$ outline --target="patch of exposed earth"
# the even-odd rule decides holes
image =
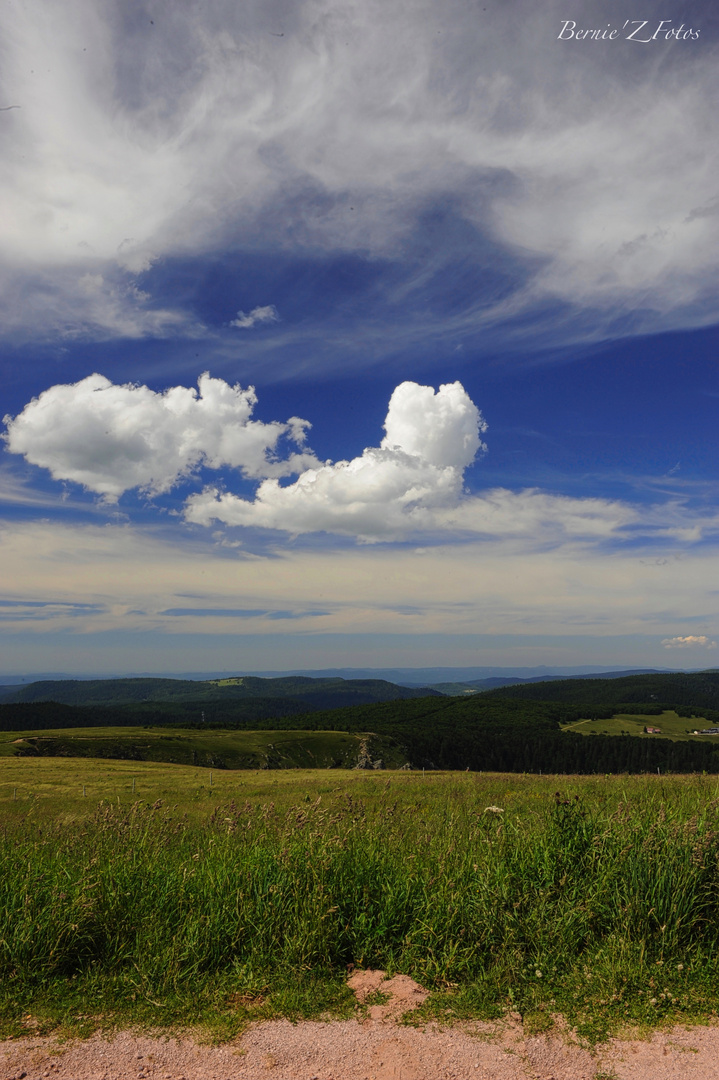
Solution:
[[[62,1045],[50,1037],[30,1037],[0,1042],[0,1080],[280,1080],[597,1080],[601,1077],[624,1080],[719,1080],[719,1026],[702,1026],[655,1033],[647,1040],[611,1040],[592,1052],[577,1044],[559,1021],[548,1035],[527,1035],[517,1014],[496,1023],[471,1022],[450,1028],[429,1024],[422,1028],[403,1026],[398,1018],[422,1004],[428,992],[406,976],[387,977],[382,971],[357,971],[348,980],[363,1008],[361,1019],[317,1022],[262,1021],[253,1025],[233,1043],[218,1047],[204,1046],[186,1038],[148,1036],[127,1031]]]

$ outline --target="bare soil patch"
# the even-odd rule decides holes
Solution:
[[[398,1019],[403,1015],[419,1007],[428,998],[428,992],[410,977],[402,974],[389,978],[383,970],[357,970],[348,980],[348,985],[354,992],[360,1004],[368,1004],[369,1020],[376,1021]],[[387,999],[373,1002],[375,997]]]

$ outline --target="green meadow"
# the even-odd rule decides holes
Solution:
[[[374,781],[375,774],[360,770],[296,769],[256,770],[217,770],[156,762],[49,757],[6,757],[0,757],[0,822],[6,829],[14,823],[34,823],[41,827],[54,827],[67,823],[88,822],[100,806],[119,806],[125,810],[161,802],[164,813],[180,814],[198,826],[204,823],[217,805],[240,800],[261,806],[270,801],[280,808],[290,808],[310,795],[314,799],[360,790],[364,799],[371,798],[378,788]],[[403,772],[379,773],[380,778],[391,776],[396,786],[415,782],[417,774]],[[427,774],[427,783],[435,783],[437,774]],[[277,737],[285,732],[266,733]]]
[[[562,1012],[590,1039],[629,1023],[649,1025],[708,1016],[719,1007],[719,783],[711,776],[557,777],[537,775],[345,770],[213,770],[153,762],[3,757],[0,761],[0,1018],[6,1035],[31,1030],[83,1030],[119,1024],[200,1025],[218,1037],[229,1036],[254,1017],[345,1015],[355,1007],[344,983],[351,964],[408,973],[433,990],[422,1017],[494,1017],[516,1009],[535,1030],[547,1025],[551,1013]]]

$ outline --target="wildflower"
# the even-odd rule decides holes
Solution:
[[[655,998],[651,998],[649,1003],[654,1006],[657,1005],[657,999]]]
[[[538,969],[536,969],[535,974],[537,978],[542,978],[542,971]]]
[[[683,963],[679,963],[678,965],[677,963],[677,969],[678,971],[682,971],[684,967]]]
[[[487,812],[496,813],[494,814],[500,813],[498,814],[504,813],[504,809],[500,807],[492,805],[485,808],[485,813]]]

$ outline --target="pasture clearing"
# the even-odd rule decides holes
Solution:
[[[655,740],[661,738],[677,741],[690,741],[707,742],[719,746],[719,736],[705,735],[694,735],[694,730],[711,726],[706,719],[700,716],[692,717],[680,716],[673,710],[666,710],[658,715],[651,715],[619,713],[608,719],[582,719],[562,726],[561,730],[586,735],[597,734],[614,736],[629,735]],[[644,731],[644,727],[656,727],[660,729],[661,734],[652,734]]]
[[[719,786],[715,778],[698,776],[541,777],[517,774],[309,771],[215,772],[211,789],[207,770],[150,763],[5,758],[0,760],[0,1013],[8,1033],[25,1031],[28,1017],[41,1029],[55,1026],[200,1023],[228,1036],[254,1016],[348,1014],[354,1006],[345,982],[349,965],[406,973],[433,991],[419,1016],[494,1018],[512,1009],[538,1031],[559,1011],[589,1037],[629,1023],[655,1025],[709,1015],[719,1004]]]

